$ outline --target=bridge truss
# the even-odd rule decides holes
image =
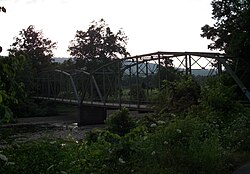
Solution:
[[[114,60],[107,64],[97,68],[91,72],[87,72],[83,70],[74,70],[66,72],[61,70],[56,70],[49,72],[43,72],[37,80],[36,96],[38,97],[78,104],[101,105],[111,107],[122,107],[122,106],[140,109],[145,108],[154,94],[162,85],[162,81],[165,80],[173,81],[175,73],[183,73],[189,75],[209,76],[219,74],[226,70],[232,77],[249,100],[250,100],[250,93],[227,63],[231,58],[219,53],[189,52],[157,52],[153,53],[119,59]]]

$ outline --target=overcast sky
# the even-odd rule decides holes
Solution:
[[[86,31],[92,20],[99,21],[102,17],[110,27],[113,32],[117,32],[121,28],[129,38],[127,48],[131,55],[136,55],[149,53],[159,51],[209,51],[206,46],[211,42],[200,37],[201,31],[201,27],[206,24],[213,24],[211,17],[212,8],[210,4],[212,0],[0,0],[0,6],[5,6],[7,13],[0,13],[0,44],[3,48],[1,55],[7,55],[7,50],[14,41],[13,37],[18,36],[20,30],[26,28],[30,25],[34,25],[36,30],[42,30],[45,36],[58,43],[57,48],[54,52],[55,57],[69,57],[67,50],[69,45],[69,41],[73,39],[77,30],[82,30]]]

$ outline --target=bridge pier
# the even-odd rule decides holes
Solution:
[[[91,106],[85,105],[81,105],[80,107],[79,120],[79,124],[82,125],[100,124],[103,124],[105,119],[106,119],[107,115],[107,113],[106,108],[102,107]]]

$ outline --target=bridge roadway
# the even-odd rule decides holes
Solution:
[[[53,101],[63,103],[73,104],[78,106],[79,108],[79,125],[80,125],[103,124],[105,121],[107,117],[107,110],[111,110],[118,109],[125,107],[129,109],[131,111],[136,111],[139,113],[145,113],[154,112],[153,108],[146,106],[148,105],[142,104],[137,104],[119,103],[115,103],[107,102],[107,103],[95,101],[84,101],[80,104],[79,100],[71,99],[56,98],[48,97],[33,97],[34,99],[45,100]]]
[[[124,107],[130,109],[128,110],[145,111],[152,112],[153,110],[152,108],[145,104],[140,104],[122,103],[115,103],[107,102],[89,101],[82,101],[82,103],[81,105],[96,107],[102,107],[108,109],[118,109]],[[80,106],[78,105],[80,105],[78,101],[79,100],[71,99],[56,98],[48,97],[33,97],[34,99],[45,100],[54,101],[58,102],[72,104]]]

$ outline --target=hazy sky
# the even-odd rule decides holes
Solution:
[[[211,14],[212,8],[210,4],[212,0],[0,0],[0,6],[5,6],[7,13],[0,13],[0,44],[3,48],[1,55],[7,55],[7,50],[14,41],[13,38],[18,35],[20,30],[26,28],[30,25],[34,25],[36,30],[42,30],[45,36],[58,43],[57,48],[54,52],[55,57],[69,57],[67,50],[69,45],[69,41],[73,39],[77,30],[82,30],[86,31],[90,23],[94,20],[99,21],[102,17],[110,27],[113,32],[117,32],[121,28],[129,38],[127,48],[131,55],[136,55],[149,53],[159,51],[208,51],[207,46],[210,41],[200,37],[201,31],[201,27],[206,24],[212,24]]]

